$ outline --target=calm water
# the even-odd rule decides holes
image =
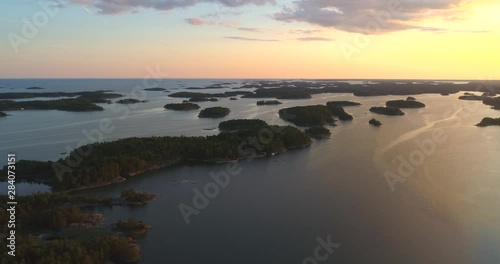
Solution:
[[[97,129],[100,119],[110,118],[116,128],[112,133],[103,134],[103,141],[133,136],[170,135],[205,135],[219,133],[213,129],[220,121],[237,118],[260,118],[272,124],[287,124],[278,118],[277,112],[280,108],[299,105],[322,104],[331,100],[353,100],[361,102],[363,106],[346,108],[355,118],[353,122],[343,123],[332,129],[332,137],[328,140],[315,141],[310,148],[292,151],[273,157],[240,162],[241,172],[231,177],[230,183],[196,215],[191,216],[189,226],[185,222],[177,206],[182,203],[192,206],[195,188],[201,190],[212,181],[208,173],[219,173],[227,168],[225,164],[205,166],[182,166],[146,173],[121,183],[85,191],[91,194],[117,196],[126,187],[160,194],[159,199],[143,208],[118,207],[98,210],[105,213],[108,224],[132,216],[151,225],[154,229],[140,241],[144,263],[301,263],[307,257],[313,256],[319,238],[341,244],[324,263],[500,263],[500,257],[500,140],[498,127],[480,128],[473,126],[486,116],[498,117],[500,113],[478,102],[458,101],[458,96],[420,95],[415,97],[427,105],[425,109],[405,110],[407,116],[399,117],[376,116],[384,125],[378,129],[366,124],[374,115],[368,112],[369,108],[401,97],[356,97],[346,94],[316,94],[312,100],[284,100],[284,105],[256,107],[254,98],[231,101],[227,98],[215,103],[200,103],[202,107],[212,105],[227,105],[232,111],[228,117],[219,120],[197,119],[197,111],[186,113],[171,112],[163,109],[164,104],[183,100],[168,97],[164,92],[147,92],[147,103],[139,105],[123,118],[123,112],[114,112],[111,105],[104,105],[105,111],[97,113],[72,113],[57,111],[33,111],[11,112],[11,117],[0,119],[0,138],[1,156],[13,151],[22,159],[48,160],[57,158],[86,138],[82,131]],[[53,91],[112,90],[126,94],[141,80],[22,80],[0,80],[1,91],[21,91],[30,86],[41,86]],[[215,80],[168,80],[158,86],[180,91],[185,87],[213,84]],[[400,177],[391,190],[386,178],[389,172]],[[25,186],[25,193],[44,188],[40,186]],[[194,179],[195,183],[172,184]],[[209,92],[221,92],[226,90],[216,89]]]

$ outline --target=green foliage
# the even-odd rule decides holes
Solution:
[[[251,129],[260,128],[268,126],[268,125],[265,121],[257,119],[239,119],[237,120],[232,120],[221,122],[218,127],[220,131],[230,131],[247,129]]]
[[[425,104],[422,103],[415,100],[415,98],[412,99],[414,100],[395,100],[386,102],[386,106],[390,107],[399,108],[421,108],[425,107]]]
[[[200,106],[196,104],[192,103],[172,103],[164,106],[165,109],[180,111],[182,111],[195,110],[200,108]]]
[[[121,198],[128,202],[140,204],[143,204],[148,202],[157,197],[153,194],[137,192],[131,189],[124,189],[121,194]]]
[[[382,125],[382,123],[374,118],[373,118],[369,121],[369,125],[370,124],[374,126],[378,126],[377,127]]]
[[[301,106],[282,109],[279,112],[280,118],[293,123],[299,126],[315,126],[327,124],[333,125],[335,121],[332,114],[331,110],[327,107],[323,105],[314,105],[312,106]]]
[[[325,104],[329,107],[336,106],[346,107],[347,106],[357,106],[361,105],[361,104],[357,102],[345,101],[330,101]]]
[[[279,105],[283,103],[277,100],[260,100],[262,101],[257,101],[257,103],[255,103],[259,106],[264,105]]]
[[[391,107],[372,107],[371,109],[370,107],[370,112],[376,113],[379,114],[394,116],[400,116],[405,115],[403,111],[402,112],[399,108]]]
[[[147,101],[144,101],[136,99],[130,98],[126,98],[128,99],[123,99],[116,102],[119,104],[130,104],[143,103]]]
[[[223,107],[208,107],[210,108],[206,108],[200,111],[198,117],[203,118],[219,118],[224,117],[230,113],[230,109]]]
[[[307,129],[305,131],[307,134],[316,139],[320,139],[329,138],[331,134],[330,130],[322,126],[315,126]]]
[[[330,110],[334,116],[338,117],[340,120],[345,121],[349,121],[354,119],[352,115],[348,114],[341,106],[332,105],[328,106],[327,104],[327,106]]]
[[[479,124],[475,125],[481,127],[494,126],[500,126],[500,118],[493,118],[485,117]]]

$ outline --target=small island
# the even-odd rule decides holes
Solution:
[[[338,117],[340,121],[350,121],[354,119],[352,115],[348,114],[343,108],[344,107],[331,105],[328,107],[334,116]]]
[[[335,120],[332,113],[330,109],[324,105],[313,105],[311,106],[301,106],[286,108],[279,110],[279,115],[282,119],[290,122],[296,125],[301,126],[319,126],[327,124],[331,125],[335,125]]]
[[[237,98],[233,97],[232,97],[228,100],[239,100]]]
[[[266,127],[269,125],[264,121],[259,119],[237,119],[235,120],[231,120],[225,121],[220,123],[218,127],[220,131],[236,131],[247,130],[256,129]]]
[[[201,110],[200,112],[198,116],[198,117],[203,118],[221,118],[226,116],[230,113],[230,109],[225,107],[211,107]]]
[[[6,113],[2,112],[0,112],[0,117],[5,117],[8,115]]]
[[[336,106],[344,107],[353,106],[358,106],[362,104],[358,102],[344,101],[330,101],[325,104],[329,107]]]
[[[171,103],[173,104],[168,104],[164,106],[165,109],[179,111],[185,111],[196,110],[200,108],[200,106],[196,104],[192,103]]]
[[[314,126],[305,130],[306,133],[313,138],[318,139],[325,139],[330,138],[331,134],[330,130],[326,128],[323,126]]]
[[[165,91],[168,89],[162,88],[157,87],[155,88],[149,88],[143,89],[146,91]]]
[[[407,97],[406,101],[416,101],[418,100],[414,97],[408,96],[410,97]]]
[[[156,195],[144,192],[137,192],[131,189],[126,189],[122,191],[120,198],[125,201],[128,205],[143,205],[150,202],[156,198]]]
[[[492,118],[486,117],[479,123],[475,126],[481,127],[494,126],[500,126],[500,118]]]
[[[382,125],[382,123],[374,118],[372,118],[369,122],[370,125],[377,127]]]
[[[134,104],[148,102],[145,100],[141,100],[130,98],[126,98],[128,99],[123,99],[116,102],[116,103],[121,104]]]
[[[386,102],[386,106],[390,107],[399,108],[422,108],[427,107],[423,103],[416,101],[416,99],[412,97],[410,97],[414,99],[412,100],[395,100]]]
[[[459,100],[466,100],[477,101],[481,101],[489,99],[489,97],[487,96],[481,96],[468,93],[465,93],[465,95],[459,97]]]
[[[373,107],[369,109],[369,111],[374,113],[379,114],[393,116],[401,116],[405,115],[403,111],[402,112],[399,108],[391,107]]]
[[[132,218],[127,219],[129,220],[120,220],[115,224],[114,225],[113,230],[120,232],[123,235],[127,237],[136,238],[142,237],[146,235],[149,229],[149,226],[145,224],[145,223],[141,221],[137,221]]]
[[[257,101],[257,103],[255,103],[259,106],[266,105],[279,105],[283,103],[277,100],[260,100],[262,101]]]

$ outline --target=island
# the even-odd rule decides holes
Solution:
[[[192,103],[188,103],[186,102],[184,103],[176,103],[166,104],[164,107],[165,109],[179,111],[185,111],[196,110],[200,108],[200,106],[196,104]]]
[[[370,125],[377,127],[382,125],[382,123],[374,118],[372,118],[369,122]]]
[[[133,237],[141,235],[148,231],[143,229],[148,227],[142,222],[133,220],[119,221],[120,227],[115,230],[111,230],[102,225],[105,217],[101,214],[92,213],[84,209],[90,204],[97,204],[104,205],[110,198],[105,197],[100,198],[83,195],[70,195],[66,193],[38,193],[29,195],[17,196],[15,242],[15,257],[3,253],[0,257],[0,263],[138,263],[141,259],[140,249]],[[8,195],[0,195],[0,219],[7,223],[9,218],[8,205]],[[3,247],[7,248],[5,236],[0,243]],[[17,228],[18,224],[23,228]]]
[[[339,118],[339,120],[344,121],[349,121],[354,119],[352,115],[348,114],[341,106],[329,105],[331,106],[326,106],[329,108],[333,115]]]
[[[150,202],[156,198],[156,195],[144,192],[137,192],[131,189],[126,189],[122,191],[120,198],[126,202],[127,202],[127,205],[143,205]]]
[[[494,118],[486,117],[479,123],[475,126],[481,127],[494,126],[500,126],[500,118]]]
[[[123,99],[116,102],[119,104],[134,104],[148,102],[145,100],[141,100],[130,98],[126,98],[128,99]]]
[[[233,97],[232,97],[228,100],[239,100],[237,98]]]
[[[71,93],[59,92],[37,93],[0,93],[0,111],[27,110],[55,110],[79,112],[90,111],[102,111],[105,109],[95,104],[102,103],[111,103],[110,99],[124,96],[120,94],[110,93],[107,91],[94,91],[92,92],[83,92]],[[64,97],[76,97],[74,98],[68,98],[52,100],[15,101],[11,99],[21,99],[38,98],[36,97],[48,98],[55,97],[53,98]]]
[[[487,96],[481,96],[468,93],[465,93],[465,95],[459,97],[460,100],[468,100],[477,101],[481,101],[489,99],[489,97]]]
[[[11,100],[0,100],[0,111],[27,110],[56,110],[77,112],[94,111],[103,111],[103,108],[90,101],[86,99],[59,99],[57,100],[50,100],[22,101],[18,102]]]
[[[410,97],[412,96],[408,97],[407,97],[406,101],[416,101],[418,100],[414,97]]]
[[[483,104],[487,105],[492,106],[492,108],[496,110],[500,110],[500,97],[496,97],[494,98],[488,98],[484,100],[483,99]]]
[[[319,126],[327,124],[330,125],[335,125],[335,120],[332,113],[330,109],[324,105],[314,105],[310,106],[301,106],[286,108],[279,110],[279,116],[284,120],[292,123],[298,126]]]
[[[230,109],[225,107],[211,107],[201,110],[200,112],[198,116],[198,117],[203,118],[221,118],[226,116],[230,113]]]
[[[8,115],[6,113],[2,112],[0,112],[0,117],[5,117]]]
[[[116,223],[113,226],[113,230],[118,232],[122,235],[127,236],[125,237],[137,238],[142,237],[146,235],[149,229],[149,226],[144,223],[145,222],[134,220],[136,219],[130,218],[127,220],[120,220]]]
[[[257,129],[265,127],[269,126],[268,125],[265,121],[258,119],[238,119],[234,120],[230,120],[226,121],[220,123],[218,127],[220,131],[235,131],[248,130]]]
[[[110,142],[104,142],[85,145],[70,152],[67,156],[56,161],[18,161],[19,169],[16,174],[16,181],[21,182],[29,177],[29,182],[42,183],[51,186],[54,191],[65,191],[110,184],[144,172],[182,163],[194,163],[198,162],[209,163],[227,162],[284,152],[291,149],[307,147],[311,144],[311,138],[305,133],[295,127],[267,125],[269,126],[229,132],[222,132],[217,135],[202,137],[168,136],[162,137],[128,138]],[[256,145],[247,143],[249,138],[260,138],[263,132],[273,136]],[[6,181],[6,166],[1,172],[1,181]],[[80,154],[92,148],[92,155],[85,156]],[[73,161],[78,158],[79,162],[76,166]]]
[[[392,107],[372,107],[368,110],[371,112],[378,114],[393,116],[402,116],[406,114],[398,108]]]
[[[353,106],[358,106],[362,104],[358,102],[344,101],[330,101],[325,104],[329,107],[336,106],[344,107]]]
[[[407,100],[394,100],[386,102],[386,106],[388,107],[401,108],[422,108],[426,107],[426,105],[420,102],[416,101],[416,99],[412,100]]]
[[[168,89],[162,88],[157,87],[155,88],[149,88],[143,89],[146,91],[165,91]]]
[[[259,106],[266,105],[279,105],[283,103],[277,100],[260,100],[262,101],[257,101],[257,103],[255,103]]]
[[[306,133],[313,138],[318,139],[325,139],[330,138],[331,134],[330,130],[326,128],[323,126],[314,126],[305,130]]]

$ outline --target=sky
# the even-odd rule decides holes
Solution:
[[[500,1],[482,0],[240,0],[1,0],[0,5],[0,78],[143,78],[153,71],[162,78],[316,78],[339,79],[403,79],[500,80]]]

